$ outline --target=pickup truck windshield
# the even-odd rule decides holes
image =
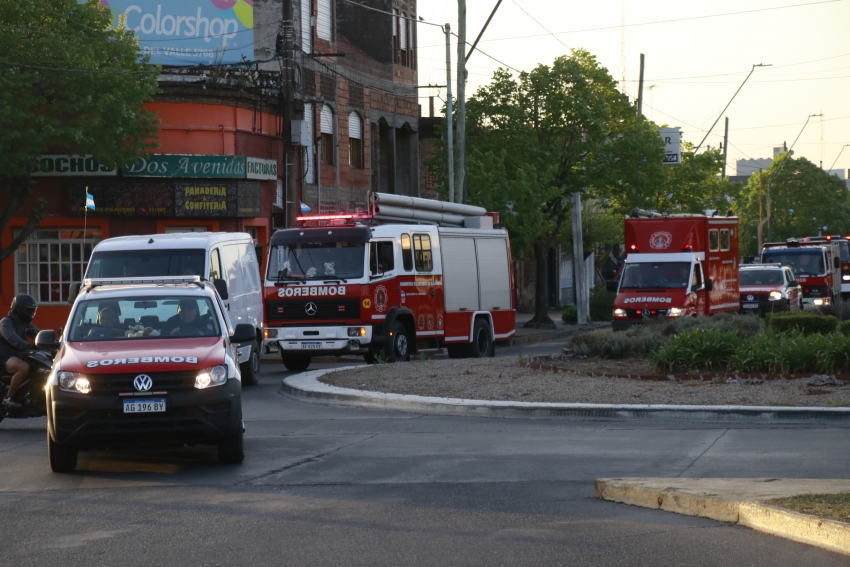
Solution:
[[[109,278],[194,275],[204,276],[205,258],[205,251],[201,249],[157,249],[153,250],[96,251],[92,255],[85,278]]]
[[[762,254],[762,263],[777,263],[791,267],[794,274],[798,276],[814,276],[826,274],[823,250],[819,248],[806,249],[802,248],[790,249],[784,248],[778,248],[774,249],[765,249]]]
[[[186,337],[203,337],[222,336],[218,319],[211,301],[206,297],[175,296],[148,297],[139,296],[82,301],[76,306],[69,331],[69,340],[83,342],[109,340],[135,340]]]
[[[641,263],[627,263],[624,269],[621,289],[668,288],[675,289],[683,289],[687,288],[690,278],[691,263],[687,262],[643,262]]]
[[[363,278],[365,251],[365,243],[332,242],[306,243],[289,244],[273,246],[271,250],[267,278],[272,281],[296,281],[336,279],[343,280]]]
[[[780,285],[784,283],[783,273],[781,269],[745,269],[740,271],[740,285]]]

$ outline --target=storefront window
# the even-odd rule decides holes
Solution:
[[[35,230],[19,247],[16,253],[16,293],[32,295],[39,303],[62,303],[67,301],[70,283],[81,283],[94,245],[100,240],[100,232],[99,228],[83,230],[83,228],[69,229]]]

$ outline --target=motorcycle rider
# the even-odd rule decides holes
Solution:
[[[16,356],[28,350],[32,350],[38,348],[28,342],[26,338],[34,338],[40,330],[32,324],[37,308],[37,302],[32,296],[25,294],[20,294],[12,299],[11,309],[6,317],[0,318],[0,368],[13,375],[7,394],[2,403],[8,409],[22,409],[22,405],[14,400],[14,396],[30,370],[30,366],[27,362]]]

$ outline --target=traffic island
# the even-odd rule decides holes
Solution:
[[[850,524],[825,517],[804,514],[776,505],[777,499],[786,499],[801,495],[822,494],[840,494],[850,492],[850,480],[796,479],[776,479],[764,478],[750,479],[625,478],[621,479],[598,479],[595,484],[595,496],[603,500],[739,524],[760,531],[850,556]]]

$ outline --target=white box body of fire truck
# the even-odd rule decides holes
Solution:
[[[314,356],[360,354],[368,361],[382,358],[388,361],[406,361],[417,349],[446,347],[451,357],[493,356],[495,342],[509,340],[515,333],[515,309],[510,247],[505,229],[449,227],[440,218],[454,224],[464,223],[464,216],[423,211],[420,219],[396,204],[402,198],[420,205],[439,202],[372,193],[369,215],[327,215],[300,218],[304,226],[277,231],[270,239],[268,269],[265,281],[265,303],[264,350],[279,350],[285,365],[291,370],[305,370]],[[482,216],[483,209],[453,204],[463,213],[475,212],[469,225],[488,226],[490,218]],[[380,207],[373,205],[378,197],[391,204]],[[440,224],[415,224],[419,221]]]

